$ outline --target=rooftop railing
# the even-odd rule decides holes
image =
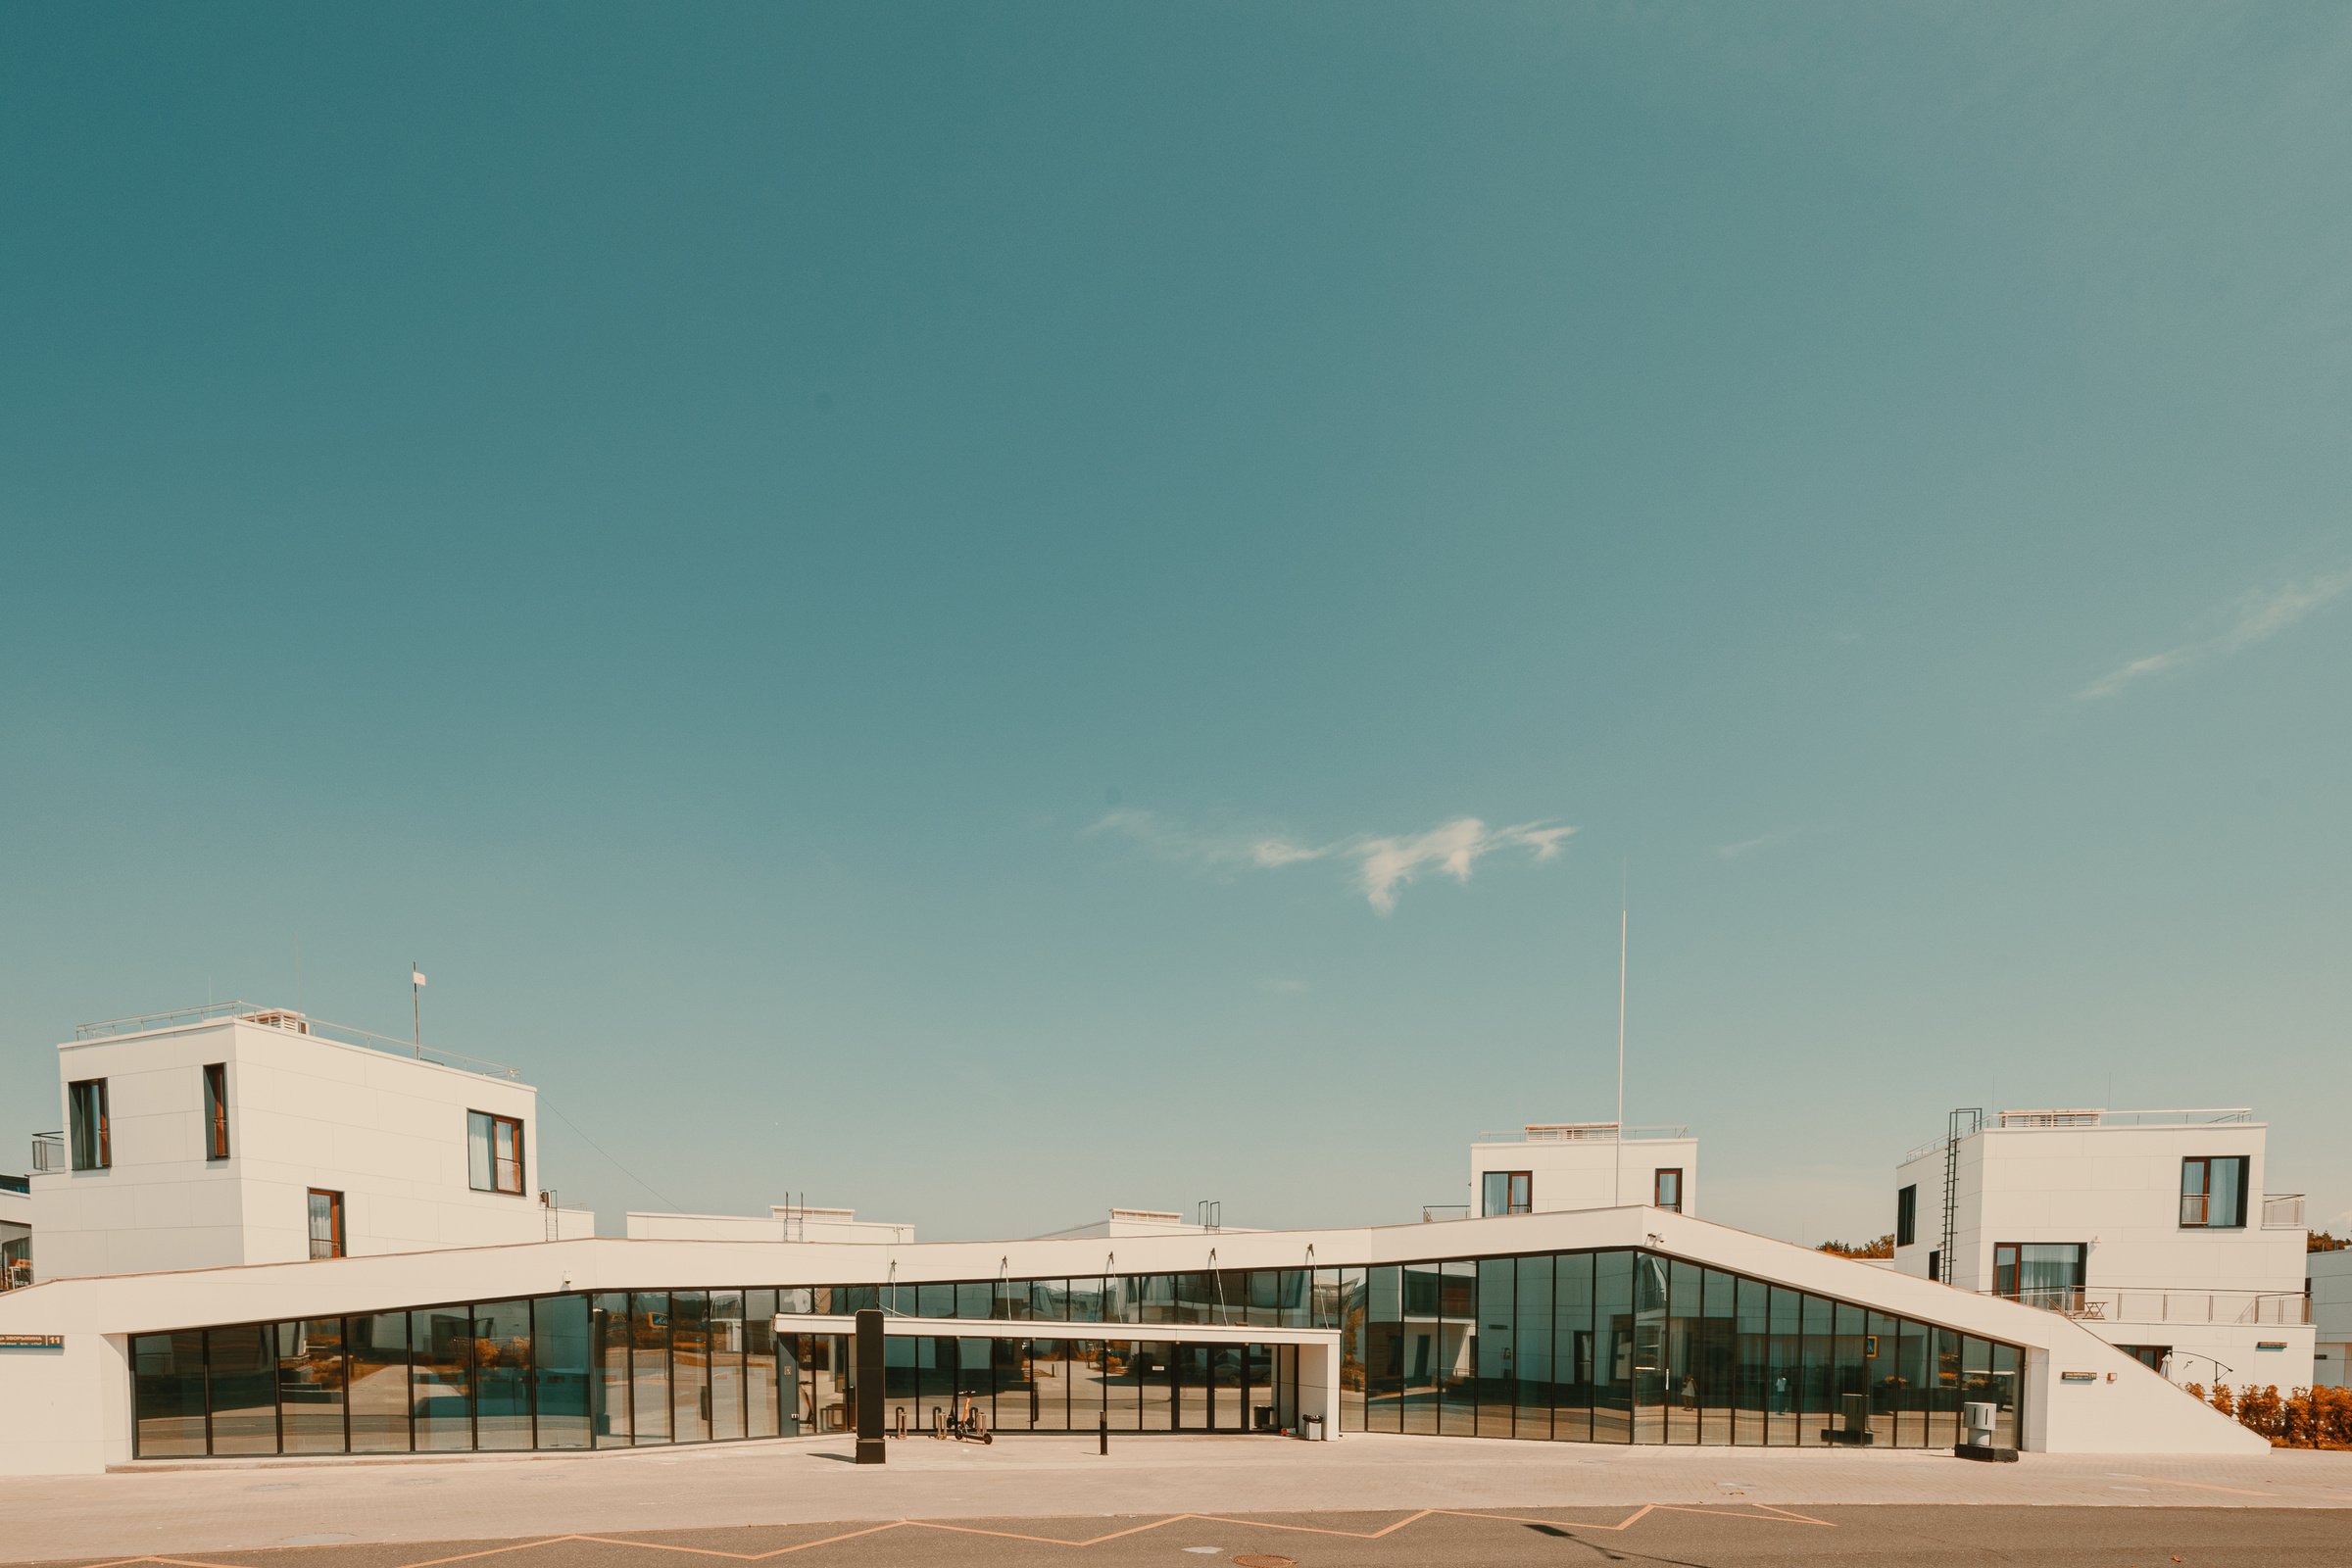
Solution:
[[[385,1052],[487,1076],[519,1079],[518,1068],[436,1047],[423,1047],[419,1042],[400,1040],[354,1027],[313,1018],[297,1011],[234,1001],[76,1025],[75,1041],[87,1042],[186,1027],[215,1020],[233,1019],[349,1045]]]
[[[35,1174],[68,1169],[68,1157],[65,1134],[61,1131],[35,1134],[32,1139],[32,1165]]]
[[[1616,1123],[1578,1123],[1574,1124],[1529,1124],[1517,1129],[1481,1132],[1478,1143],[1528,1143],[1623,1142],[1689,1138],[1688,1125],[1630,1126],[1621,1128]]]
[[[2114,1110],[2099,1108],[2053,1108],[2003,1110],[1986,1120],[1979,1130],[2055,1130],[2130,1127],[2186,1126],[2250,1124],[2254,1118],[2251,1106],[2133,1110]],[[1908,1151],[1899,1163],[1904,1164],[1943,1150],[1948,1140],[1937,1137]]]

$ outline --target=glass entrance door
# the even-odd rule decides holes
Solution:
[[[1253,1405],[1274,1405],[1276,1349],[1268,1345],[1177,1345],[1173,1364],[1177,1431],[1242,1433],[1253,1430]]]
[[[1179,1431],[1213,1431],[1219,1429],[1217,1390],[1214,1375],[1214,1358],[1219,1347],[1178,1344],[1173,1364],[1176,1409],[1175,1424]]]

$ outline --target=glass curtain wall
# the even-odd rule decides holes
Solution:
[[[1963,1400],[1993,1402],[2002,1444],[2017,1442],[2022,1356],[2017,1348],[1635,1249],[1350,1267],[930,1284],[890,1289],[891,1297],[939,1317],[1110,1328],[1152,1338],[890,1338],[884,1398],[923,1431],[960,1396],[980,1400],[1001,1432],[1250,1430],[1265,1410],[1282,1426],[1297,1359],[1264,1345],[1201,1347],[1184,1341],[1187,1321],[1337,1329],[1343,1430],[1583,1442],[1800,1446],[1851,1442],[1915,1449],[1955,1444]],[[837,1433],[849,1428],[849,1343],[844,1336],[774,1333],[776,1312],[854,1311],[884,1294],[871,1286],[564,1295],[134,1336],[130,1348],[136,1453],[142,1457],[607,1447]]]

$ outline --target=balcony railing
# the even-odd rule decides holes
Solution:
[[[35,1174],[69,1169],[67,1146],[64,1131],[36,1134],[32,1138],[32,1165]]]
[[[2006,1298],[2079,1319],[2102,1322],[2199,1324],[2298,1325],[2310,1323],[2309,1298],[2300,1293],[2218,1292],[2059,1287],[2023,1290]]]
[[[518,1068],[433,1047],[310,1017],[301,1012],[236,1001],[76,1025],[76,1041],[93,1041],[184,1027],[193,1024],[229,1018],[424,1060],[487,1076],[519,1078]]]
[[[2262,1227],[2268,1229],[2302,1229],[2306,1227],[2305,1206],[2305,1194],[2289,1195],[2265,1195],[2262,1207]]]

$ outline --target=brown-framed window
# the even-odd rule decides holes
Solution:
[[[2179,1224],[2183,1228],[2242,1228],[2246,1222],[2248,1160],[2247,1156],[2189,1156],[2182,1160]]]
[[[477,1110],[468,1112],[467,1149],[469,1187],[475,1191],[519,1195],[524,1191],[524,1129],[520,1119]]]
[[[1532,1173],[1528,1171],[1491,1171],[1483,1173],[1481,1214],[1489,1216],[1532,1213]]]
[[[315,1259],[345,1256],[345,1240],[343,1195],[339,1192],[312,1189],[308,1193],[308,1222],[310,1256]]]
[[[2087,1244],[2072,1243],[2003,1243],[1994,1244],[1994,1294],[2047,1309],[2073,1312],[2082,1308],[2085,1280]]]
[[[68,1085],[71,1165],[75,1171],[111,1168],[111,1133],[107,1079],[102,1078],[73,1082]]]
[[[1653,1207],[1680,1212],[1683,1205],[1683,1170],[1679,1168],[1659,1168],[1653,1174]]]
[[[203,1072],[206,1129],[206,1156],[208,1160],[225,1160],[230,1154],[228,1111],[224,1063],[205,1064]]]

